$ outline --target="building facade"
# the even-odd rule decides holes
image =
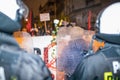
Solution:
[[[45,11],[46,13],[46,11],[51,13],[51,12],[55,14],[51,14],[51,20],[56,19],[54,18],[60,19],[67,20],[65,21],[75,22],[77,25],[86,29],[88,28],[88,24],[91,25],[91,29],[94,29],[94,26],[96,19],[97,16],[100,11],[105,8],[105,7],[113,2],[115,2],[115,0],[48,0],[47,4],[43,7],[41,8],[43,9],[39,12],[43,11],[43,12]],[[52,1],[54,3],[49,3]]]

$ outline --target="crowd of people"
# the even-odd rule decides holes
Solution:
[[[120,2],[117,2],[110,5],[101,11],[98,15],[95,26],[96,27],[96,31],[91,31],[82,29],[80,26],[71,26],[71,25],[60,27],[57,33],[57,39],[56,37],[57,45],[57,71],[56,76],[57,74],[56,80],[120,80],[120,25],[119,21],[120,17]],[[26,5],[21,1],[23,0],[2,0],[0,3],[0,23],[1,21],[0,28],[0,80],[53,80],[52,77],[50,70],[47,68],[43,60],[37,55],[31,52],[28,52],[22,49],[21,48],[13,36],[13,33],[20,30],[22,26],[21,25],[20,21],[21,21],[23,17],[26,18],[28,14],[28,9]],[[5,6],[7,5],[8,7]]]

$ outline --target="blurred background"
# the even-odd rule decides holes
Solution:
[[[87,30],[87,29],[94,30],[94,24],[97,16],[100,10],[101,10],[105,7],[112,3],[118,1],[116,0],[23,0],[27,5],[29,8],[30,14],[29,12],[28,20],[24,21],[23,22],[23,31],[25,28],[27,32],[31,33],[32,36],[33,34],[33,33],[30,32],[32,31],[36,31],[36,33],[34,33],[34,35],[44,35],[49,34],[50,36],[55,29],[56,29],[54,21],[55,20],[57,19],[59,24],[59,25],[57,23],[57,26],[60,26],[60,21],[65,21],[67,23],[74,23],[74,24],[79,26]],[[49,18],[49,20],[45,21],[40,20],[40,14],[45,14],[43,13],[47,13]],[[46,29],[46,30],[44,29],[45,27]]]

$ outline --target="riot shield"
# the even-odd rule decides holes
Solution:
[[[83,29],[78,26],[73,26],[75,27],[63,27],[59,28],[59,30],[57,34],[57,80],[66,80],[66,77],[70,76],[68,77],[72,76],[72,75],[80,61],[82,61],[83,57],[83,56],[82,52],[87,49],[88,49],[87,43],[86,42],[83,38],[84,33],[84,29]]]

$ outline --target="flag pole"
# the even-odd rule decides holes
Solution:
[[[44,21],[45,31],[46,34],[47,32],[47,30],[46,21]]]

